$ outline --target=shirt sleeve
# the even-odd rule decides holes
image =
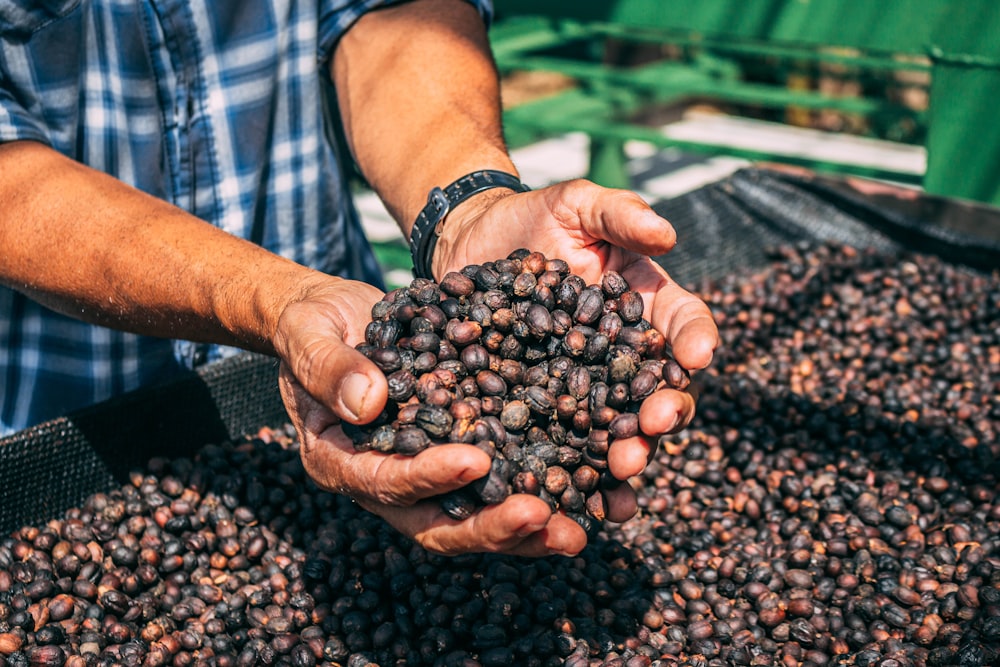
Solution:
[[[10,86],[11,79],[3,69],[0,62],[0,143],[22,140],[33,140],[47,144],[51,144],[47,126],[42,120],[29,112],[18,100]]]
[[[407,0],[321,0],[320,5],[318,48],[318,56],[321,63],[328,61],[337,42],[358,19],[366,13],[375,9],[401,3]],[[488,27],[493,17],[493,7],[492,0],[466,0],[476,7]]]
[[[60,42],[46,40],[53,35],[48,26],[63,25],[66,18],[79,8],[81,0],[54,0],[42,3],[0,2],[0,142],[23,140],[35,140],[51,145],[53,140],[50,122],[54,119],[45,113],[39,90],[48,90],[50,95],[59,95],[70,104],[74,101],[69,95],[57,91],[67,90],[64,80],[53,81],[50,74],[67,68],[58,65],[72,59],[63,48],[71,48]],[[47,50],[38,44],[47,44],[54,47]]]

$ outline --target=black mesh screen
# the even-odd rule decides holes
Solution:
[[[177,456],[188,454],[204,444],[221,441],[259,430],[260,426],[281,424],[288,420],[277,390],[277,360],[247,353],[213,364],[172,382],[143,389],[17,433],[0,440],[0,530],[5,532],[24,524],[43,522],[82,502],[88,495],[120,485],[131,468],[145,464],[153,456]]]
[[[893,252],[904,249],[936,255],[948,261],[988,272],[1000,266],[1000,211],[992,207],[924,195],[900,196],[900,192],[864,193],[841,180],[816,176],[803,176],[762,169],[744,169],[727,178],[671,200],[655,203],[653,208],[673,223],[679,240],[674,251],[657,259],[678,283],[697,287],[702,282],[731,272],[761,268],[767,263],[766,248],[783,243],[810,242],[835,242]]]
[[[838,180],[793,175],[761,169],[746,169],[723,180],[654,207],[674,223],[680,241],[675,251],[658,259],[678,282],[693,287],[724,274],[764,267],[767,246],[798,241],[836,241],[891,251],[902,248],[936,254],[944,259],[990,272],[1000,266],[1000,212],[993,208],[927,196],[903,197],[882,193],[865,194]],[[176,382],[145,389],[41,425],[0,440],[0,530],[8,531],[26,523],[41,523],[82,502],[89,494],[110,488],[124,480],[128,471],[152,457],[189,454],[202,445],[252,433],[264,425],[277,426],[288,421],[277,390],[277,364],[274,359],[248,354],[213,364]]]

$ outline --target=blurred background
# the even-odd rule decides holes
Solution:
[[[737,175],[738,181],[761,168],[792,167],[847,183],[876,183],[956,202],[1000,205],[1000,134],[994,106],[1000,94],[1000,5],[992,0],[897,0],[887,3],[862,0],[713,0],[618,0],[568,3],[551,0],[497,0],[491,38],[503,80],[506,134],[524,180],[535,187],[568,178],[585,177],[604,185],[632,189],[669,211],[672,199]],[[374,195],[362,194],[358,203],[391,287],[409,283],[410,256],[401,236]],[[754,180],[756,199],[774,194],[774,183]],[[673,223],[684,229],[686,211],[671,210]],[[785,211],[802,203],[794,196],[781,204]]]

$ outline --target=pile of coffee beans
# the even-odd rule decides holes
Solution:
[[[643,400],[660,387],[686,388],[691,379],[667,351],[664,337],[643,318],[644,300],[618,272],[607,271],[598,285],[589,285],[564,262],[524,248],[499,261],[467,266],[444,276],[439,285],[423,278],[390,292],[373,307],[365,343],[358,348],[387,374],[390,398],[386,411],[370,425],[346,428],[358,449],[414,455],[437,443],[469,443],[492,457],[491,471],[478,481],[441,499],[443,510],[455,519],[467,518],[479,506],[501,502],[512,493],[532,493],[586,525],[605,518],[604,490],[620,483],[608,472],[607,453],[613,441],[640,435],[638,413]]]
[[[263,430],[252,437],[205,447],[193,459],[154,459],[119,489],[99,495],[47,524],[22,528],[0,541],[0,667],[127,665],[457,666],[718,667],[738,666],[985,667],[1000,664],[1000,445],[1000,275],[980,275],[922,256],[887,257],[842,247],[782,248],[767,272],[733,277],[699,289],[714,312],[724,341],[712,369],[698,374],[699,414],[688,430],[664,439],[658,455],[634,484],[640,512],[626,523],[595,522],[598,531],[581,555],[530,560],[484,553],[446,558],[426,552],[344,497],[322,491],[305,477],[291,429]]]

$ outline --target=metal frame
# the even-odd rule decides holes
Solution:
[[[882,178],[922,185],[930,193],[1000,205],[1000,123],[996,122],[995,102],[1000,91],[1000,4],[994,0],[894,0],[890,3],[854,0],[614,0],[567,3],[556,0],[495,0],[497,18],[491,36],[500,71],[537,70],[560,72],[576,81],[574,90],[508,110],[504,117],[511,145],[520,145],[543,137],[582,130],[591,138],[590,179],[610,186],[629,187],[623,145],[634,139],[696,153],[791,163],[819,171]],[[815,109],[831,109],[869,121],[874,137],[922,146],[926,152],[926,170],[923,174],[842,163],[790,158],[778,152],[751,151],[718,143],[687,142],[665,137],[654,127],[635,120],[645,109],[689,100],[704,99],[771,110],[787,109],[789,119]],[[668,46],[678,56],[632,68],[607,62],[605,46],[614,42]],[[796,80],[822,70],[826,76],[833,71],[872,94],[838,97],[801,89]],[[882,92],[913,78],[929,101],[926,110],[914,110],[889,100]]]
[[[822,66],[837,67],[845,78],[890,79],[898,72],[930,72],[931,64],[928,58],[901,58],[896,53],[874,50],[843,52],[811,44],[780,43],[751,38],[737,39],[693,33],[689,31],[544,16],[516,15],[497,23],[490,35],[500,72],[544,71],[561,73],[577,82],[572,90],[506,110],[504,120],[509,143],[517,146],[547,136],[573,131],[584,131],[591,139],[589,179],[613,187],[629,187],[623,145],[630,139],[707,155],[727,155],[754,160],[776,161],[803,166],[822,172],[842,173],[920,184],[924,175],[885,168],[793,157],[780,153],[666,137],[659,129],[633,120],[644,109],[669,106],[700,99],[772,109],[833,110],[870,119],[880,127],[904,124],[924,132],[927,125],[927,114],[876,96],[838,97],[808,90],[795,90],[786,85],[748,81],[743,75],[748,61],[764,62],[775,70],[780,82],[788,72],[813,70]],[[633,67],[602,62],[603,46],[610,40],[634,44],[669,45],[683,56]]]

